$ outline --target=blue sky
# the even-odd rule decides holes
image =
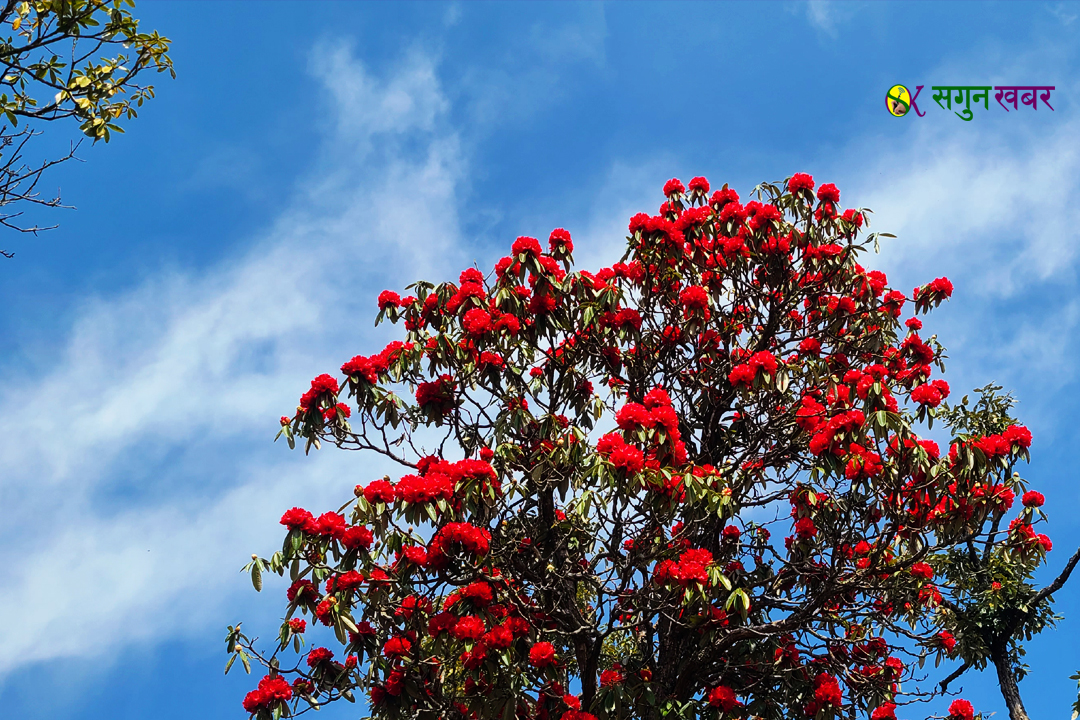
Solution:
[[[422,277],[442,281],[474,261],[489,267],[517,236],[566,226],[574,236],[579,268],[614,261],[629,215],[658,207],[664,180],[702,175],[740,190],[801,171],[840,185],[844,206],[870,206],[875,229],[898,234],[873,261],[901,290],[947,274],[957,292],[927,323],[949,349],[949,381],[957,391],[997,380],[1014,390],[1036,439],[1026,476],[1047,495],[1054,547],[1046,577],[1080,544],[1079,491],[1072,460],[1077,445],[1080,225],[1079,7],[1067,4],[519,4],[155,3],[138,6],[145,24],[174,39],[178,76],[110,146],[83,147],[85,163],[62,166],[49,179],[77,209],[52,215],[62,226],[38,238],[7,236],[1,246],[18,254],[0,267],[0,372],[0,618],[0,715],[13,719],[237,718],[249,678],[223,675],[223,627],[238,620],[269,632],[282,605],[276,584],[257,594],[237,571],[253,551],[267,556],[281,540],[277,520],[284,507],[334,507],[354,484],[383,474],[377,461],[339,451],[304,456],[270,440],[310,378],[385,340],[372,326],[375,295]],[[1032,717],[1064,717],[1077,693],[1068,675],[1080,668],[1080,580],[1057,596],[1066,621],[1028,646],[1033,675],[1020,685]],[[1054,84],[1053,108],[1006,113],[994,105],[967,123],[931,104],[930,84]],[[926,117],[891,118],[884,110],[885,91],[895,83],[927,86],[919,100]],[[1005,714],[991,676],[968,675],[961,684],[978,709]],[[348,707],[322,717],[357,717]]]

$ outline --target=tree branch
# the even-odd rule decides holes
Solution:
[[[949,684],[967,671],[971,667],[969,663],[965,661],[959,668],[952,673],[939,684],[942,691],[946,691]]]
[[[1065,567],[1055,580],[1036,595],[1033,604],[1034,605],[1040,602],[1061,588],[1068,580],[1072,572],[1080,560],[1080,547],[1077,550],[1067,563]]]

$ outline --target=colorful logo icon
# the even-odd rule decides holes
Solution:
[[[902,117],[907,114],[911,106],[911,96],[909,90],[903,85],[898,84],[891,87],[888,91],[886,100],[888,112],[895,117]]]

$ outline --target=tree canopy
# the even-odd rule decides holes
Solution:
[[[659,212],[632,217],[623,256],[597,271],[573,270],[571,234],[553,230],[546,251],[537,239],[521,236],[489,273],[470,267],[454,282],[415,282],[408,297],[383,291],[376,320],[403,325],[402,339],[343,363],[340,376],[318,375],[278,435],[309,450],[327,443],[388,459],[401,468],[394,476],[366,479],[338,509],[286,511],[283,549],[246,567],[257,590],[266,571],[289,577],[287,603],[276,641],[262,648],[237,625],[228,629],[229,663],[261,663],[268,672],[242,704],[258,718],[291,716],[341,699],[366,702],[373,718],[585,719],[894,717],[935,711],[956,676],[993,664],[1013,719],[1027,718],[1018,692],[1024,641],[1054,622],[1050,596],[1068,579],[1077,555],[1050,587],[1036,589],[1031,577],[1053,546],[1042,533],[1044,497],[1017,473],[1033,440],[1000,387],[989,385],[957,401],[944,378],[944,350],[920,319],[953,293],[946,277],[905,292],[890,288],[885,274],[859,264],[885,234],[867,234],[869,210],[840,208],[840,190],[799,172],[781,184],[761,184],[746,203],[727,185],[713,192],[705,178],[667,182]],[[977,712],[967,700],[952,699],[949,717],[971,720]],[[926,662],[946,665],[939,681]]]
[[[140,32],[139,22],[132,14],[133,0],[40,0],[21,2],[7,1],[0,10],[0,27],[7,27],[7,34],[0,34],[0,198],[0,225],[23,232],[36,232],[44,228],[20,220],[27,206],[59,207],[60,196],[42,197],[36,189],[44,171],[75,156],[74,146],[64,155],[40,161],[26,161],[25,155],[44,123],[73,118],[87,137],[108,142],[114,133],[123,132],[120,121],[134,118],[145,101],[154,96],[154,87],[143,83],[142,73],[150,69],[175,75],[169,52],[170,41],[155,32]]]

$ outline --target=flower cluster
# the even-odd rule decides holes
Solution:
[[[264,709],[271,710],[290,700],[293,694],[293,690],[288,681],[279,675],[271,676],[267,675],[261,679],[256,689],[248,692],[243,701],[243,706],[250,714]]]
[[[681,553],[677,560],[664,560],[657,564],[653,573],[653,581],[660,584],[676,583],[684,587],[694,585],[709,585],[708,567],[713,563],[713,555],[707,549],[695,548]]]

